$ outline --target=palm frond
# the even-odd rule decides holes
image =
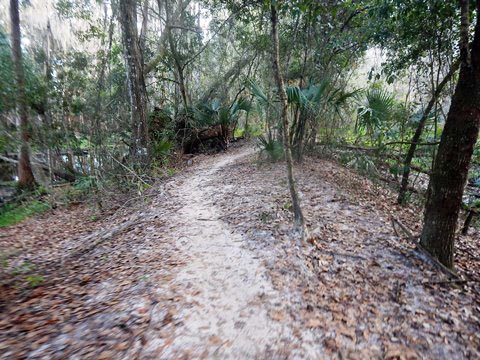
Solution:
[[[275,162],[283,158],[284,154],[284,150],[283,149],[282,144],[273,138],[262,135],[259,135],[256,140],[257,146],[260,150],[260,154],[266,154],[271,161]]]
[[[247,79],[246,83],[246,87],[250,90],[251,94],[255,97],[257,101],[262,103],[268,106],[271,102],[267,95],[263,92],[261,88],[252,80],[251,79]]]
[[[248,99],[244,98],[239,98],[238,100],[234,102],[230,108],[230,113],[233,115],[237,114],[240,111],[250,112],[252,108],[252,104]]]
[[[286,88],[287,98],[289,104],[294,104],[300,107],[302,107],[306,106],[308,102],[307,98],[303,92],[299,87],[295,85],[296,86],[289,86]]]
[[[307,88],[303,90],[306,97],[309,101],[310,103],[315,104],[319,104],[324,98],[328,88],[330,84],[330,80],[327,79],[323,80],[318,84],[312,84]]]
[[[366,103],[358,108],[357,114],[358,112],[359,125],[366,128],[373,129],[378,128],[383,123],[387,122],[394,110],[395,104],[395,100],[393,95],[384,89],[369,89],[366,94]]]

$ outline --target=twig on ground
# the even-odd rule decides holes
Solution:
[[[398,237],[398,232],[396,231],[395,224],[398,225],[401,230],[407,235],[407,239],[414,243],[416,246],[416,253],[423,256],[419,256],[422,260],[426,260],[425,259],[431,263],[438,268],[448,276],[455,278],[457,280],[463,280],[457,273],[448,268],[431,255],[419,242],[416,236],[414,236],[412,231],[399,220],[392,217],[392,224],[395,232]]]
[[[393,217],[391,218],[392,224],[392,226],[396,235],[399,237],[402,237],[398,234],[396,224],[407,236],[408,240],[412,241],[415,245],[416,243],[417,245],[418,241],[415,236],[414,236],[412,231],[399,220]]]
[[[132,226],[136,225],[146,220],[145,218],[139,216],[131,220],[125,222],[112,229],[105,230],[99,234],[95,233],[89,235],[83,240],[81,240],[82,243],[87,242],[96,237],[99,239],[90,244],[85,247],[75,250],[70,254],[61,260],[62,263],[69,258],[78,257],[92,250],[99,245]]]
[[[463,280],[460,275],[448,268],[431,255],[427,250],[422,247],[420,243],[418,243],[416,248],[417,252],[421,253],[423,255],[432,263],[438,268],[442,271],[448,276],[452,277],[457,280]]]
[[[145,185],[148,187],[151,187],[151,185],[144,181],[138,174],[128,167],[119,161],[111,154],[109,154],[112,159],[128,171]]]
[[[420,285],[435,285],[440,284],[438,285],[447,284],[457,284],[462,285],[466,284],[470,282],[477,282],[480,280],[474,280],[456,279],[448,279],[444,280],[428,281],[417,283]]]

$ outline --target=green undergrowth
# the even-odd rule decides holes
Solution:
[[[37,200],[33,200],[19,204],[15,204],[13,203],[5,205],[0,208],[0,228],[10,226],[19,223],[25,219],[31,216],[42,213],[51,208],[48,203]]]

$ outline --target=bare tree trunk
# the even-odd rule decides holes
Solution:
[[[132,156],[140,161],[145,165],[148,161],[148,126],[147,95],[143,67],[143,58],[140,46],[137,27],[137,4],[136,0],[120,0],[119,14],[118,14],[122,29],[122,36],[126,66],[127,79],[128,79],[131,115],[132,141],[130,151]]]
[[[20,140],[21,142],[19,154],[18,171],[18,186],[22,189],[34,188],[36,185],[32,170],[30,158],[30,146],[29,142],[31,138],[31,128],[28,119],[28,110],[25,86],[25,78],[23,66],[23,62],[21,48],[21,35],[20,28],[19,5],[18,0],[10,0],[10,8],[11,26],[12,56],[15,72],[17,97],[17,103],[20,121],[19,122]]]
[[[473,42],[469,48],[469,33],[469,0],[460,0],[462,22],[460,32],[461,36],[460,49],[461,68],[457,84],[445,125],[429,185],[421,241],[421,245],[442,263],[449,268],[453,268],[454,244],[456,227],[464,189],[474,146],[477,140],[480,124],[480,23],[478,19],[480,7],[480,1],[477,1],[477,20]]]
[[[148,0],[144,0],[143,8],[142,13],[142,25],[140,35],[140,47],[141,51],[145,51],[145,45],[147,33],[148,23],[148,16],[149,4]]]
[[[43,113],[41,113],[43,123],[42,140],[50,169],[49,172],[49,180],[53,182],[54,176],[53,172],[54,166],[54,161],[51,141],[49,140],[50,132],[52,129],[52,118],[50,100],[48,94],[45,94],[42,99]],[[54,42],[53,35],[49,19],[47,22],[47,28],[44,36],[44,50],[45,54],[44,65],[44,70],[46,86],[50,90],[53,76],[52,72],[51,55],[54,49]]]
[[[273,71],[277,85],[281,106],[281,115],[282,125],[283,143],[285,155],[288,181],[294,214],[295,224],[305,235],[305,223],[303,214],[301,209],[300,202],[295,186],[293,167],[293,163],[290,143],[288,113],[288,105],[287,96],[282,75],[280,70],[278,24],[278,16],[276,6],[272,4],[271,9],[271,20],[272,32],[271,32],[273,48],[272,55],[272,63]]]
[[[181,63],[180,56],[178,53],[172,31],[171,23],[172,11],[168,0],[165,0],[166,27],[165,31],[168,31],[168,38],[170,50],[173,58],[176,70],[178,83],[185,111],[187,110],[188,106],[188,99],[186,86],[185,84],[184,69]],[[160,7],[160,0],[159,5]]]
[[[452,78],[458,69],[460,64],[460,61],[455,61],[452,65],[449,71],[437,87],[424,112],[419,122],[414,135],[412,138],[411,143],[404,160],[403,167],[402,179],[397,202],[400,204],[404,203],[407,191],[409,178],[411,167],[411,163],[412,161],[426,122],[431,111],[438,99],[445,86]]]

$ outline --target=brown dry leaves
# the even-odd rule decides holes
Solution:
[[[2,275],[3,287],[0,294],[0,358],[45,357],[67,358],[74,355],[83,358],[131,358],[141,355],[144,340],[143,335],[148,328],[154,325],[162,328],[168,324],[179,298],[174,288],[168,288],[168,283],[180,262],[176,257],[174,242],[163,233],[165,222],[163,214],[175,206],[160,191],[153,204],[139,203],[141,209],[132,212],[124,209],[99,221],[89,221],[92,212],[87,208],[80,206],[55,210],[55,213],[29,219],[21,224],[6,229],[7,236],[0,238],[0,250],[14,255],[9,257],[9,266]],[[23,281],[12,282],[11,269],[25,261],[36,266],[32,271],[44,279],[38,287],[32,288]],[[123,229],[93,247],[101,236],[115,228]],[[122,228],[122,224],[131,221],[132,225]],[[166,342],[170,333],[163,333]],[[77,249],[91,249],[83,253]]]
[[[266,258],[273,284],[284,292],[289,315],[285,318],[303,328],[311,329],[315,342],[323,344],[323,356],[327,357],[408,359],[427,358],[478,358],[480,354],[480,306],[478,282],[469,282],[466,287],[458,288],[432,282],[445,279],[444,275],[418,257],[411,243],[396,236],[389,221],[393,215],[415,231],[420,231],[421,209],[395,206],[395,194],[379,185],[329,161],[310,158],[296,169],[298,186],[301,193],[304,212],[317,247],[298,243],[291,231],[291,214],[288,210],[289,199],[284,172],[284,164],[264,164],[257,166],[251,158],[226,170],[216,185],[219,190],[216,200],[225,213],[224,219],[250,239],[248,246]],[[459,240],[460,249],[470,243],[468,251],[459,251],[457,255],[458,269],[464,277],[478,281],[478,260],[467,254],[480,247],[480,238],[478,234]],[[299,296],[291,295],[294,290]]]
[[[414,254],[412,244],[395,236],[389,218],[395,216],[412,229],[419,232],[421,209],[397,207],[394,203],[394,194],[344,168],[324,160],[310,159],[297,169],[298,183],[309,228],[314,236],[316,247],[300,243],[291,229],[291,214],[283,164],[265,164],[259,167],[248,158],[219,172],[212,183],[216,188],[213,196],[224,220],[237,232],[244,235],[245,245],[265,263],[272,283],[283,296],[267,313],[273,319],[292,328],[291,338],[283,339],[290,346],[276,352],[272,349],[271,357],[313,357],[304,351],[307,343],[317,350],[316,357],[359,359],[480,358],[479,248],[480,237],[477,232],[458,241],[457,265],[463,277],[477,281],[458,288],[434,282],[444,279],[443,275]],[[185,259],[179,255],[170,234],[175,234],[175,223],[170,221],[179,206],[159,189],[159,194],[133,212],[124,210],[101,221],[89,221],[89,209],[79,206],[34,218],[4,231],[0,240],[0,249],[11,254],[9,270],[28,260],[46,280],[33,290],[22,283],[8,281],[1,273],[4,284],[0,292],[0,358],[43,357],[67,358],[74,355],[83,358],[158,358],[171,343],[179,307],[188,305],[183,298],[196,296],[173,287],[171,280]],[[81,256],[68,257],[76,249],[88,247],[94,236],[137,217],[142,219]],[[222,345],[219,337],[211,337],[212,347]],[[235,328],[242,329],[246,324],[237,321]]]

